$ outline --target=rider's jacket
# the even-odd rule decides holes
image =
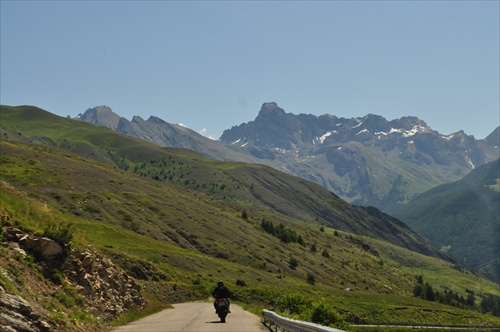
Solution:
[[[215,298],[226,298],[226,299],[232,296],[231,292],[229,290],[226,286],[222,286],[214,289],[213,293],[212,291],[212,296]]]

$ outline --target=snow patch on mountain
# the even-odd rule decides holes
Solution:
[[[468,155],[466,155],[465,158],[467,162],[468,162],[472,169],[475,169],[475,166],[471,159],[472,158]]]
[[[445,136],[441,136],[442,138],[447,140],[449,141],[456,135],[452,134],[451,135]]]
[[[406,138],[411,137],[418,133],[429,132],[430,130],[426,127],[418,125],[419,126],[414,126],[412,129],[408,130],[401,128],[391,128],[389,132],[377,132],[374,134],[379,136],[378,139],[381,139],[381,136],[387,136],[395,133],[400,134],[404,137]]]
[[[360,131],[355,135],[359,135],[364,133],[368,133],[370,132],[366,129],[364,129]]]
[[[360,127],[363,124],[367,117],[366,115],[365,117],[361,119],[357,118],[354,120],[359,123],[355,126],[351,128],[353,129]]]
[[[332,135],[332,132],[328,132],[326,133],[320,137],[318,138],[317,138],[320,142],[322,144],[326,138]],[[313,143],[314,145],[314,142]]]

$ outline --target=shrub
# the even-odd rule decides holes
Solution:
[[[316,280],[315,281],[315,277],[313,275],[309,274],[308,273],[307,279],[306,279],[309,284],[314,285]]]
[[[236,285],[239,286],[243,286],[241,287],[247,286],[246,282],[242,280],[238,279],[236,281]]]
[[[63,246],[68,245],[72,240],[74,236],[75,227],[72,223],[65,221],[58,221],[50,220],[47,224],[43,232],[43,236],[47,237],[57,242]]]
[[[57,269],[53,269],[52,272],[51,276],[51,280],[56,284],[59,285],[63,285],[65,281],[63,274]]]
[[[295,269],[298,267],[299,263],[296,258],[292,257],[289,262],[289,264],[290,268]]]
[[[328,307],[323,300],[317,304],[313,306],[310,319],[314,323],[326,326],[334,326],[338,328],[345,328],[346,324],[344,320],[340,314],[336,312],[333,308]]]
[[[300,294],[284,294],[278,298],[275,302],[276,308],[277,310],[288,314],[295,315],[299,315],[305,312],[310,308],[312,304],[312,300],[311,300],[304,296]]]

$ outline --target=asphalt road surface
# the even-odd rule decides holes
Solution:
[[[256,315],[244,310],[239,305],[231,304],[231,312],[226,318],[226,323],[221,323],[219,318],[216,314],[212,303],[208,302],[193,302],[189,303],[173,304],[174,309],[167,309],[139,320],[117,328],[113,329],[113,332],[119,332],[132,331],[136,332],[169,331],[173,331],[177,332],[184,331],[194,332],[203,331],[224,331],[239,332],[270,331],[261,322],[260,318]]]

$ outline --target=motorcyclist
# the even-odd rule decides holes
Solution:
[[[217,286],[212,293],[212,295],[215,299],[214,306],[215,309],[216,307],[217,298],[218,299],[222,298],[226,299],[228,306],[228,313],[231,313],[230,308],[230,303],[228,299],[228,298],[232,297],[232,294],[229,289],[225,286],[223,282],[219,280],[217,284]]]

